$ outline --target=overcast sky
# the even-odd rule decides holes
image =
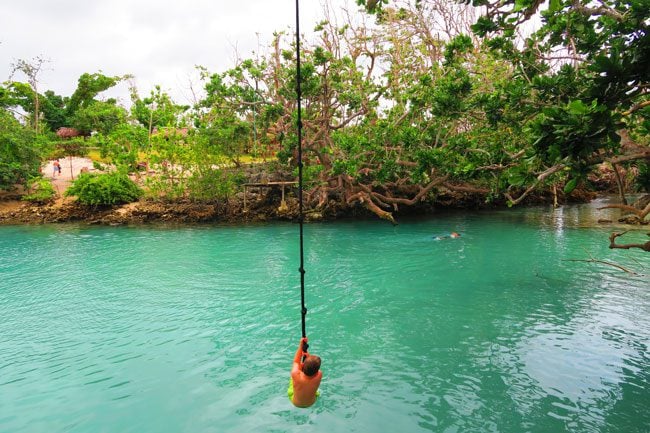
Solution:
[[[40,76],[39,92],[50,90],[67,97],[74,91],[80,74],[99,72],[109,75],[133,74],[141,96],[146,96],[153,85],[159,84],[180,103],[190,103],[189,80],[196,76],[194,65],[202,65],[212,72],[221,72],[233,66],[236,53],[241,57],[249,57],[253,51],[265,52],[275,30],[295,31],[295,0],[188,0],[182,1],[156,0],[0,0],[0,82],[8,79],[11,72],[11,64],[20,59],[30,60],[39,55],[49,60]],[[309,33],[323,16],[322,0],[300,0],[301,33]],[[357,11],[354,0],[329,0],[335,10],[345,6]],[[124,103],[128,104],[128,91],[125,83],[113,92]],[[27,81],[23,75],[15,75],[17,81]]]

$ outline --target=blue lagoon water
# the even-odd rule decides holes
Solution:
[[[319,401],[310,409],[295,409],[286,398],[288,375],[300,334],[300,300],[297,226],[292,224],[173,227],[91,227],[75,225],[0,227],[0,432],[649,432],[650,423],[650,255],[639,250],[608,250],[609,229],[592,227],[593,205],[558,209],[537,209],[438,215],[432,218],[404,221],[395,227],[381,221],[310,224],[305,227],[307,326],[312,352],[322,356],[324,377]],[[626,273],[612,266],[572,259],[605,261],[622,265],[638,274]],[[432,239],[453,230],[463,234],[460,239]],[[641,238],[629,233],[621,241]]]

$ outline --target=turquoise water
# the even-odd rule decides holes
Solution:
[[[321,399],[310,410],[292,408],[285,394],[290,366],[300,334],[300,312],[297,226],[291,224],[174,228],[81,227],[72,225],[0,228],[0,432],[636,432],[650,432],[650,277],[624,273],[611,266],[566,260],[592,258],[614,262],[649,275],[650,255],[639,251],[608,250],[607,229],[582,227],[592,208],[583,206],[551,211],[544,209],[472,214],[448,214],[429,219],[403,221],[397,228],[380,221],[311,224],[306,227],[307,328],[312,352],[322,356],[324,376]],[[431,237],[454,230],[462,233],[462,238],[437,241]]]

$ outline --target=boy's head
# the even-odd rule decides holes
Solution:
[[[304,374],[308,376],[312,376],[316,374],[319,370],[321,365],[321,361],[320,357],[312,355],[308,355],[303,362],[303,366],[302,370]]]

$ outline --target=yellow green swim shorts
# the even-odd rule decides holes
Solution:
[[[293,389],[293,380],[294,379],[290,378],[289,385],[287,392],[289,399],[293,404],[294,387]],[[316,397],[315,402],[317,401],[319,396],[320,396],[320,391],[317,391],[316,393]]]

